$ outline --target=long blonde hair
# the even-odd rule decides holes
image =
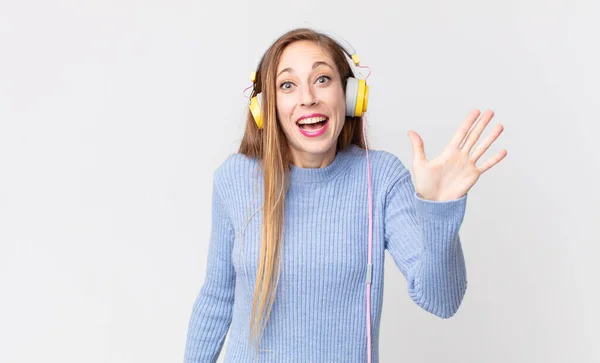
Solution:
[[[308,28],[300,28],[287,32],[277,39],[265,52],[256,71],[256,81],[251,97],[261,92],[262,97],[263,129],[258,129],[250,111],[248,111],[245,131],[238,151],[249,157],[257,158],[262,167],[264,175],[264,198],[261,246],[250,323],[250,339],[255,341],[257,351],[275,299],[281,266],[283,245],[282,243],[285,199],[289,185],[289,176],[291,156],[288,142],[277,120],[276,105],[276,74],[281,55],[286,47],[294,42],[303,40],[312,41],[323,49],[333,60],[340,74],[344,91],[347,78],[354,76],[342,47],[334,40],[328,36]],[[346,116],[345,123],[337,140],[336,151],[343,150],[353,143],[364,149],[363,118]]]

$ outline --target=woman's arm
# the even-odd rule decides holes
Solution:
[[[387,193],[385,207],[385,245],[400,270],[407,280],[409,295],[414,302],[425,310],[442,318],[448,318],[454,315],[458,309],[466,291],[466,268],[459,235],[459,231],[465,212],[467,195],[455,200],[437,202],[420,198],[415,191],[410,172],[404,168],[400,176],[390,187]]]
[[[226,205],[222,198],[220,191],[221,186],[216,173],[213,182],[212,207],[212,225],[205,279],[204,283],[194,303],[189,324],[184,359],[185,363],[199,363],[216,362],[222,348],[231,321],[234,298],[235,278],[235,271],[231,259],[231,253],[234,240],[234,232],[229,217],[226,212]]]

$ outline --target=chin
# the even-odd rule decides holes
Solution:
[[[327,154],[336,148],[338,138],[343,125],[339,127],[338,120],[334,119],[328,122],[327,128],[324,133],[313,136],[306,135],[306,134],[299,130],[297,125],[293,123],[293,127],[284,130],[290,146],[295,152],[300,153],[319,155],[323,155]]]

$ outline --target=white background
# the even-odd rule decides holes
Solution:
[[[414,129],[422,136],[428,158],[439,154],[470,109],[493,109],[496,115],[482,137],[500,122],[506,129],[483,159],[506,147],[508,157],[482,176],[471,191],[461,234],[470,286],[457,314],[446,321],[424,311],[409,299],[404,279],[388,254],[380,347],[381,362],[600,362],[599,223],[600,154],[598,145],[600,5],[594,1],[322,1],[256,1],[252,2],[158,1],[0,1],[0,309],[0,362],[182,362],[188,321],[195,298],[204,279],[209,235],[212,172],[229,154],[236,151],[242,136],[247,100],[242,94],[255,61],[271,41],[294,26],[312,26],[332,30],[352,43],[364,64],[371,68],[368,132],[373,148],[390,151],[411,167],[413,154],[406,131]]]

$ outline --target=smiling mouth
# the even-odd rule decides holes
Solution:
[[[327,123],[328,119],[327,117],[323,116],[319,117],[306,118],[301,120],[295,123],[302,129],[308,131],[316,131],[322,128]]]

